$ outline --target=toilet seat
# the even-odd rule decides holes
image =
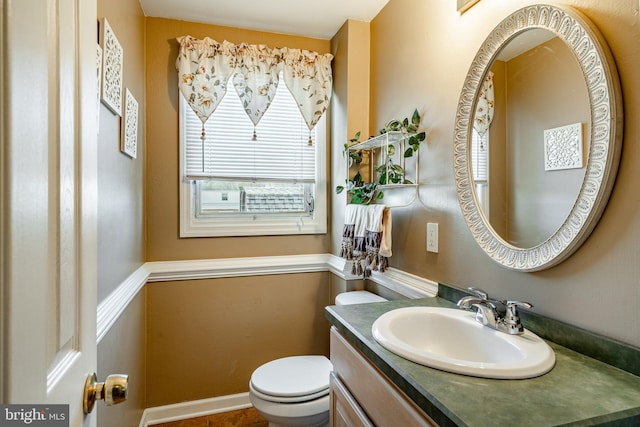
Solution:
[[[310,394],[306,395],[283,397],[285,396],[276,396],[263,393],[255,389],[255,388],[251,382],[249,386],[251,393],[255,396],[263,400],[278,403],[288,404],[289,403],[302,403],[317,399],[325,396],[329,394],[329,388]]]
[[[275,360],[262,365],[253,372],[249,385],[252,392],[261,399],[274,402],[291,403],[305,402],[325,396],[329,393],[329,375],[333,368],[331,362],[324,356],[293,356]]]

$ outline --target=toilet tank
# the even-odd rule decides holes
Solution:
[[[388,301],[386,299],[370,292],[366,291],[351,291],[338,294],[335,299],[335,305],[345,305],[367,303]]]

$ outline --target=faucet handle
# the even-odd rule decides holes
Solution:
[[[533,305],[531,303],[518,301],[506,301],[506,314],[504,318],[504,323],[507,327],[508,333],[513,334],[522,334],[524,330],[517,312],[517,307],[529,308],[533,308]]]
[[[488,293],[483,290],[479,288],[473,287],[468,287],[468,291],[469,291],[480,298],[486,300],[488,299]]]
[[[531,309],[529,308],[533,308],[533,305],[531,303],[518,301],[508,301],[506,302],[507,310],[509,313],[516,313],[516,307],[521,307]]]

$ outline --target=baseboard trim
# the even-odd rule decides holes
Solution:
[[[249,392],[236,394],[180,403],[148,408],[144,410],[139,427],[144,427],[191,418],[205,416],[219,413],[248,408],[252,406],[249,399]]]

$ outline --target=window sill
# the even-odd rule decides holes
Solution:
[[[181,219],[180,230],[180,238],[214,237],[256,236],[283,235],[325,234],[327,230],[326,218],[324,221],[316,218],[305,217],[259,220],[248,221],[245,219],[201,219],[183,216]]]

